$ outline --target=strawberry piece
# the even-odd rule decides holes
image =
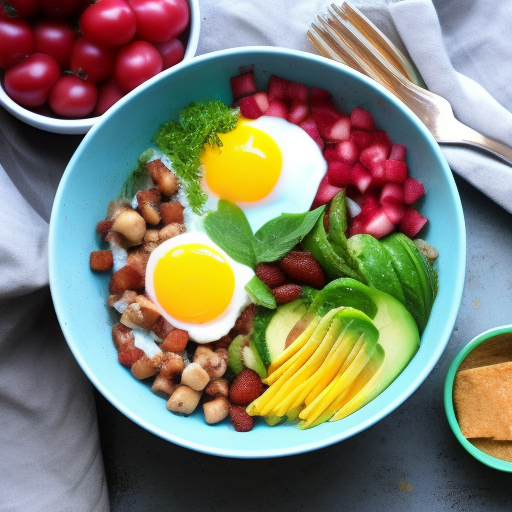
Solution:
[[[245,368],[239,373],[235,377],[229,389],[229,399],[232,404],[237,405],[246,405],[248,404],[260,396],[263,392],[263,385],[260,377],[253,369]]]
[[[362,201],[360,202],[361,212],[364,215],[369,218],[376,214],[380,208],[378,198],[372,193],[367,193],[362,196]]]
[[[360,214],[353,218],[348,231],[348,235],[351,236],[358,234],[363,234],[364,232],[366,220],[364,216]]]
[[[318,129],[314,120],[312,117],[308,117],[308,118],[301,122],[299,125],[317,144],[322,151],[324,147],[324,143],[319,133]]]
[[[368,170],[359,162],[353,166],[351,174],[351,181],[357,188],[361,193],[365,193],[369,188],[372,183],[372,176]]]
[[[247,432],[252,430],[254,426],[254,420],[247,412],[244,407],[236,406],[231,406],[229,414],[230,414],[230,419],[233,426],[237,432]]]
[[[371,170],[375,165],[379,163],[383,163],[387,158],[389,153],[388,149],[385,144],[372,142],[372,144],[366,148],[362,150],[359,158],[361,163],[366,167]]]
[[[356,144],[360,149],[364,149],[369,146],[372,140],[372,133],[367,131],[359,130],[351,130],[350,140]]]
[[[366,223],[364,227],[364,232],[373,236],[378,239],[392,232],[395,228],[395,224],[393,224],[386,214],[383,208],[379,208],[370,218]]]
[[[408,177],[404,182],[403,186],[404,194],[404,203],[410,205],[417,201],[421,197],[425,194],[425,190],[423,184],[414,178]]]
[[[254,94],[240,98],[238,102],[240,109],[241,116],[251,119],[256,119],[260,117],[265,114],[268,109],[269,105],[267,94],[264,92],[259,92]]]
[[[324,89],[317,87],[312,87],[309,92],[309,101],[311,105],[327,104],[331,104],[332,100],[332,96],[329,92]]]
[[[350,136],[350,118],[342,114],[337,108],[332,105],[326,104],[321,104],[319,105],[312,105],[311,109],[313,118],[314,119],[320,134],[326,141],[333,142],[349,140]]]
[[[382,186],[386,183],[386,171],[385,167],[384,162],[377,162],[372,164],[370,171],[372,176],[372,180],[371,187],[376,188]]]
[[[415,237],[427,222],[427,219],[414,209],[410,207],[406,207],[405,212],[400,222],[399,227],[400,231],[410,238]]]
[[[327,161],[338,161],[346,163],[350,165],[354,165],[358,161],[359,157],[360,151],[356,144],[350,140],[346,140],[336,144],[335,146],[332,146],[326,149],[324,153],[324,156]]]
[[[354,128],[371,131],[375,130],[375,124],[373,116],[370,112],[358,106],[352,109],[350,116],[351,123]]]
[[[269,95],[269,104],[268,108],[265,113],[266,116],[278,117],[280,118],[287,119],[288,115],[288,108],[285,102],[280,100],[274,99],[270,99]]]
[[[230,80],[230,84],[233,97],[234,101],[236,101],[240,98],[247,95],[253,94],[257,92],[254,75],[254,70],[249,71],[233,77]]]
[[[310,115],[309,105],[305,102],[298,101],[294,101],[291,105],[288,115],[287,120],[292,123],[298,125],[307,119]]]
[[[291,302],[295,300],[300,296],[302,292],[302,288],[300,285],[288,283],[272,289],[271,291],[278,304],[285,304]]]
[[[323,269],[315,258],[312,253],[305,251],[292,251],[280,261],[281,268],[291,277],[311,286],[318,288],[323,288],[325,281],[325,275]]]
[[[382,201],[382,207],[386,215],[393,224],[396,225],[401,221],[405,213],[406,207],[404,203],[391,198],[387,198]]]
[[[286,88],[285,93],[286,98],[293,102],[305,103],[308,101],[309,89],[306,85],[301,83],[292,81],[288,81]]]
[[[322,179],[320,183],[315,197],[312,204],[312,208],[316,208],[329,202],[341,189],[341,188],[333,186],[329,183],[327,172]]]
[[[344,188],[352,182],[352,166],[346,163],[337,161],[331,161],[328,165],[327,173],[329,184],[337,187]]]
[[[385,184],[382,189],[379,199],[381,203],[386,200],[389,199],[400,202],[404,202],[404,190],[402,185],[397,183],[390,183]]]
[[[390,152],[389,159],[396,160],[405,161],[406,157],[407,149],[405,145],[397,144],[392,144],[391,150]]]
[[[386,180],[391,182],[398,183],[403,183],[407,177],[408,173],[407,165],[404,161],[396,160],[391,160],[389,159],[384,162],[385,176]]]
[[[276,265],[270,263],[260,262],[256,267],[255,271],[256,275],[264,284],[270,288],[274,288],[281,285],[285,283],[286,277],[283,271]]]
[[[389,158],[389,154],[392,147],[392,143],[387,133],[381,130],[378,130],[372,133],[372,144],[382,145],[386,150],[387,153],[385,158]]]
[[[289,81],[280,77],[276,75],[271,75],[268,82],[267,89],[269,100],[279,100],[284,101],[287,97],[287,89]]]

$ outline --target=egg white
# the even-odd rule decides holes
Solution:
[[[250,304],[251,300],[249,295],[244,288],[247,283],[255,274],[252,269],[233,260],[204,233],[198,232],[187,232],[164,242],[152,251],[146,270],[146,293],[156,306],[163,317],[173,326],[188,331],[190,339],[198,343],[206,343],[214,341],[229,333],[244,308]],[[203,244],[217,251],[229,264],[235,274],[235,287],[232,299],[223,313],[213,320],[203,323],[194,323],[184,322],[174,318],[161,306],[156,297],[154,285],[154,269],[160,258],[170,250],[181,245],[194,243]]]

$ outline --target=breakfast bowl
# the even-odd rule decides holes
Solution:
[[[454,359],[451,364],[446,377],[444,391],[444,402],[446,415],[451,429],[463,448],[477,460],[491,468],[512,473],[512,441],[499,441],[490,436],[496,433],[492,431],[485,437],[483,431],[476,435],[464,436],[461,426],[461,421],[465,422],[464,430],[469,420],[473,420],[475,413],[480,420],[485,417],[490,418],[494,417],[494,421],[486,421],[486,427],[495,428],[496,417],[505,419],[502,406],[497,403],[495,408],[484,408],[482,402],[487,402],[487,406],[493,403],[493,397],[500,385],[500,380],[492,382],[483,382],[484,388],[493,390],[491,396],[487,395],[485,400],[480,399],[481,395],[475,395],[474,400],[470,395],[472,389],[478,392],[475,388],[482,382],[482,377],[491,378],[503,369],[503,364],[509,367],[512,362],[512,325],[506,325],[490,329],[480,334],[467,343]],[[471,370],[460,379],[463,371]],[[471,381],[471,388],[466,384]],[[476,428],[482,428],[479,424]]]
[[[85,373],[100,392],[119,410],[136,423],[158,436],[179,445],[205,453],[235,458],[259,458],[291,455],[321,448],[346,439],[368,428],[400,406],[423,382],[441,356],[451,334],[462,295],[465,266],[465,232],[460,199],[450,170],[437,144],[422,123],[396,98],[375,82],[345,66],[308,53],[273,47],[247,47],[221,51],[201,56],[180,64],[152,79],[119,101],[87,134],[69,163],[58,189],[51,217],[49,241],[50,285],[57,316],[70,349]],[[89,254],[101,247],[95,225],[104,218],[109,201],[117,197],[126,178],[137,165],[139,155],[152,145],[152,139],[159,126],[178,115],[191,102],[218,100],[230,105],[233,100],[230,78],[241,74],[250,69],[259,87],[264,88],[272,75],[329,91],[339,109],[351,109],[357,105],[372,112],[376,125],[387,132],[392,140],[407,146],[410,174],[424,184],[426,193],[421,200],[421,213],[430,220],[420,235],[440,253],[436,263],[439,281],[439,290],[417,351],[407,366],[387,388],[362,408],[338,421],[326,422],[303,431],[291,422],[270,427],[260,417],[250,432],[237,432],[228,420],[209,426],[199,410],[188,416],[174,414],[168,411],[163,400],[151,391],[151,384],[134,379],[129,370],[119,364],[116,350],[112,342],[113,315],[106,304],[110,276],[89,270]],[[304,190],[318,187],[302,183]]]
[[[94,111],[90,116],[79,118],[74,118],[61,117],[55,114],[46,103],[40,107],[36,107],[32,109],[26,108],[13,100],[5,90],[4,77],[0,75],[0,105],[16,118],[32,126],[45,131],[62,134],[85,134],[102,116],[94,115]],[[200,25],[199,4],[198,0],[187,0],[189,8],[189,22],[187,27],[177,38],[183,47],[182,49],[183,55],[182,60],[186,61],[194,56],[197,50],[199,39]],[[55,18],[58,24],[62,22],[60,18]]]

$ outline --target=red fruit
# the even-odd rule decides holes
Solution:
[[[395,228],[395,226],[388,217],[383,209],[381,208],[367,221],[364,227],[364,232],[373,236],[376,238],[381,238],[386,235],[392,232]]]
[[[372,133],[372,143],[375,144],[383,146],[386,150],[388,156],[390,152],[392,147],[392,143],[388,135],[385,131],[379,130],[376,131]],[[389,158],[389,156],[386,157]]]
[[[241,372],[236,375],[229,389],[229,399],[232,404],[237,405],[246,405],[248,404],[260,396],[263,392],[263,386],[260,376],[253,370],[245,367]]]
[[[16,11],[17,16],[24,18],[31,16],[35,14],[39,11],[40,7],[40,0],[9,0],[7,3],[10,8]]]
[[[361,151],[360,158],[360,162],[366,167],[371,170],[372,170],[375,165],[379,163],[383,163],[388,157],[389,152],[385,144],[377,143],[372,142],[372,144],[366,148]]]
[[[353,127],[365,130],[371,131],[375,130],[375,124],[373,116],[370,112],[358,106],[351,111],[350,118]]]
[[[295,284],[285,284],[278,287],[272,289],[271,291],[278,304],[285,304],[293,301],[297,299],[301,295],[302,291],[302,286]]]
[[[285,92],[286,98],[292,102],[306,103],[308,99],[309,92],[309,88],[304,84],[292,81],[288,81]]]
[[[179,39],[175,38],[168,41],[163,42],[159,43],[154,43],[155,48],[157,49],[160,54],[162,58],[162,67],[164,70],[169,68],[175,65],[183,60],[185,51],[183,44]]]
[[[399,144],[393,144],[391,148],[391,153],[390,151],[389,159],[405,161],[406,160],[406,156],[407,150],[406,146]]]
[[[380,161],[372,164],[370,168],[370,172],[372,176],[372,181],[371,185],[373,188],[381,186],[385,184],[386,180],[386,170],[385,166],[384,161]]]
[[[9,68],[18,62],[24,57],[33,52],[34,40],[32,30],[28,22],[22,18],[6,18],[0,18],[0,68]],[[2,12],[2,7],[0,4],[0,12]]]
[[[406,206],[403,204],[405,203],[389,198],[382,201],[382,207],[386,215],[393,224],[397,225],[402,219],[405,213]]]
[[[269,105],[267,110],[265,113],[266,116],[278,117],[283,119],[287,119],[289,113],[288,108],[285,102],[280,100],[274,99],[269,98]]]
[[[240,98],[238,103],[240,110],[241,115],[249,119],[256,119],[263,115],[267,112],[269,106],[268,95],[264,92],[259,92]]]
[[[34,51],[50,55],[56,59],[62,69],[66,69],[69,65],[72,50],[75,43],[75,33],[71,24],[66,21],[60,19],[44,18],[33,23]]]
[[[361,149],[363,149],[369,146],[372,140],[372,133],[367,131],[359,130],[351,130],[350,140],[353,142]]]
[[[327,161],[331,161],[334,160],[346,163],[346,164],[353,165],[358,161],[360,153],[359,149],[355,143],[349,140],[344,141],[340,142],[334,146],[330,147],[324,152],[324,156]]]
[[[407,177],[408,173],[407,166],[404,161],[387,159],[384,163],[385,173],[385,180],[396,183],[403,183]]]
[[[383,187],[380,196],[380,202],[382,202],[389,199],[400,202],[404,202],[404,189],[402,185],[397,183],[386,183]]]
[[[99,88],[98,93],[98,97],[95,108],[93,114],[98,117],[104,113],[119,100],[123,96],[123,92],[121,90],[115,82],[107,82]]]
[[[331,185],[328,180],[327,172],[322,179],[320,183],[315,197],[312,204],[312,208],[316,208],[329,202],[341,189],[340,187],[336,187]]]
[[[310,252],[304,251],[292,251],[280,261],[280,267],[291,277],[299,281],[317,288],[323,288],[325,281],[325,275],[323,269],[315,258]]]
[[[351,179],[352,183],[356,186],[361,193],[365,193],[369,188],[372,183],[372,175],[362,164],[358,162],[353,166],[351,174]]]
[[[235,101],[246,95],[255,94],[257,91],[254,76],[254,72],[255,71],[251,70],[246,72],[239,75],[235,76],[230,79],[230,84],[233,97],[234,101]]]
[[[317,87],[312,87],[309,92],[309,101],[311,105],[326,104],[330,104],[332,100],[332,96],[329,92],[324,89]]]
[[[48,102],[51,109],[57,114],[63,117],[70,118],[82,118],[91,114],[95,107],[98,93],[96,84],[82,79],[75,75],[69,74],[63,74],[55,83],[50,90],[48,96]]]
[[[279,286],[285,283],[286,277],[283,271],[276,265],[269,263],[259,263],[256,268],[255,272],[257,277],[266,285],[270,288],[274,288]]]
[[[314,120],[312,117],[308,117],[308,118],[301,122],[299,125],[317,144],[321,150],[323,150],[324,144],[323,140],[319,134],[318,129]]]
[[[403,186],[404,194],[404,204],[412,204],[425,194],[425,190],[423,184],[414,178],[408,177],[404,182]]]
[[[352,166],[346,163],[338,161],[329,162],[327,174],[329,183],[334,186],[344,188],[352,182]]]
[[[287,120],[292,123],[298,125],[309,117],[310,113],[309,105],[305,102],[298,101],[294,101],[290,107]]]
[[[96,44],[84,37],[80,37],[73,45],[70,57],[70,69],[75,72],[80,73],[84,73],[88,81],[95,82],[99,82],[109,77],[112,73],[114,61],[114,50],[105,48]]]
[[[312,105],[312,115],[315,121],[321,136],[328,142],[337,142],[350,139],[350,118],[342,113],[332,105],[326,104]]]
[[[282,78],[276,75],[271,75],[268,82],[267,89],[268,95],[270,100],[279,100],[283,101],[288,98],[287,94],[287,90],[289,81]]]
[[[233,426],[237,432],[247,432],[252,430],[254,426],[254,422],[253,418],[249,415],[243,407],[235,406],[230,406],[230,419]]]
[[[399,225],[399,229],[406,235],[411,238],[415,237],[427,222],[428,220],[411,207],[407,207],[405,211],[404,215]]]

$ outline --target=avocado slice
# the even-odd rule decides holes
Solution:
[[[389,294],[405,304],[405,299],[400,282],[398,278],[391,260],[391,257],[386,248],[375,238],[368,234],[358,234],[349,238],[347,245],[348,250],[358,263],[360,272],[365,276],[368,286],[375,288]]]
[[[416,321],[421,333],[425,329],[438,290],[437,275],[432,266],[410,238],[401,233],[395,233],[384,238],[381,242],[391,256],[391,261],[401,285],[405,299],[405,305]]]

